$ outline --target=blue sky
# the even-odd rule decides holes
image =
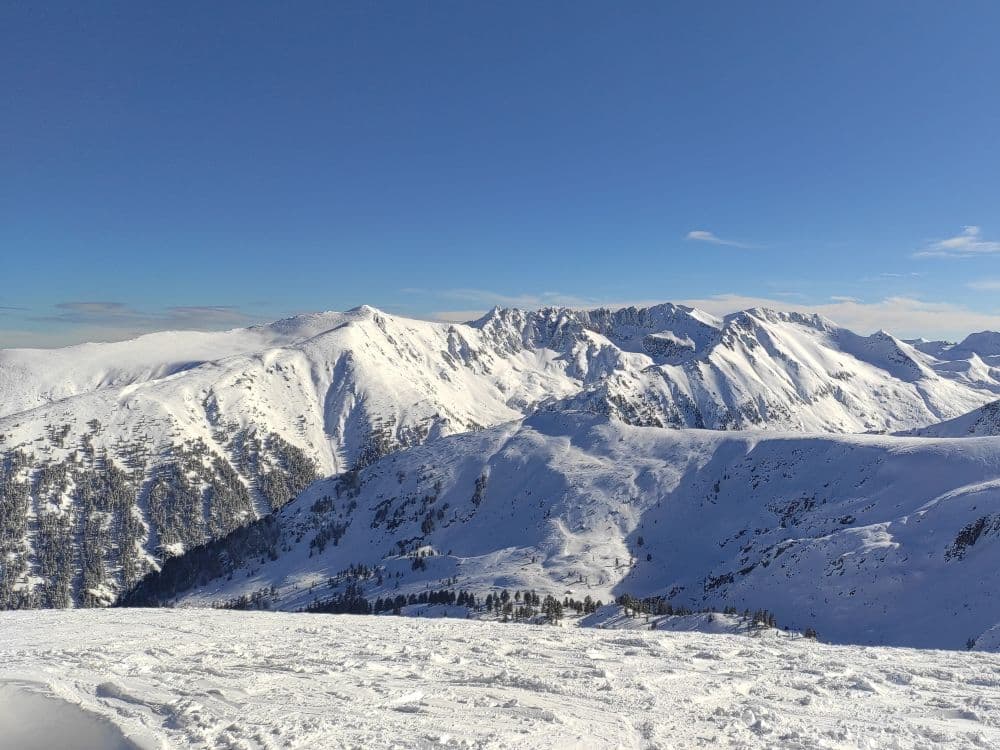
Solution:
[[[857,329],[953,337],[1000,324],[1000,50],[1000,4],[993,2],[673,2],[344,2],[332,3],[5,3],[0,11],[0,346],[49,345],[126,336],[156,328],[229,327],[316,309],[345,309],[365,302],[406,316],[466,318],[497,304],[616,304],[692,300],[718,313],[752,304],[817,309]]]

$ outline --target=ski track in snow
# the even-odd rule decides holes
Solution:
[[[987,748],[1000,746],[1000,655],[981,653],[828,646],[800,639],[526,626],[456,620],[183,610],[102,610],[7,612],[0,614],[0,686],[45,693],[111,721],[141,748],[395,748],[466,747],[485,748],[765,748]]]

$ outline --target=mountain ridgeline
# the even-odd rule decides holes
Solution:
[[[106,605],[137,585],[152,598],[172,599],[223,575],[255,582],[263,566],[286,565],[299,544],[309,544],[303,575],[321,585],[354,562],[339,551],[365,512],[371,529],[395,523],[378,558],[363,558],[373,568],[405,560],[393,585],[419,579],[420,540],[432,537],[444,523],[460,531],[459,506],[416,497],[369,494],[371,472],[382,474],[403,448],[439,445],[445,436],[467,433],[457,445],[512,430],[527,416],[590,413],[610,424],[651,428],[649,434],[701,445],[705,433],[689,430],[750,431],[762,439],[770,433],[805,432],[838,446],[847,434],[917,432],[990,406],[1000,395],[1000,355],[995,336],[978,334],[957,345],[903,341],[884,333],[860,336],[817,316],[754,309],[719,318],[692,308],[667,304],[648,308],[594,311],[497,309],[471,324],[445,324],[401,318],[370,308],[301,316],[269,325],[218,333],[158,333],[115,344],[88,344],[59,350],[0,350],[0,608]],[[489,502],[511,501],[515,491],[491,477],[482,456],[467,457],[478,465],[463,518]],[[608,495],[601,513],[634,514],[641,483],[627,496]],[[570,525],[573,507],[550,507],[539,497],[545,528]],[[608,600],[620,583],[609,570],[582,574]],[[647,555],[633,541],[621,541],[616,570]],[[320,477],[332,477],[307,509],[295,498]],[[630,574],[639,595],[661,592],[655,575],[641,581]],[[722,581],[739,573],[712,565],[703,572]],[[545,576],[533,583],[542,592],[567,583]],[[308,522],[289,537],[289,509]],[[503,586],[503,575],[482,575],[476,586]],[[440,544],[427,545],[437,558],[426,567],[441,566]],[[876,454],[905,439],[884,437]],[[504,555],[483,538],[482,554]],[[679,529],[680,518],[663,518],[656,523]],[[512,523],[532,524],[515,506]],[[421,520],[414,531],[407,524],[418,506]],[[677,571],[657,565],[649,567],[671,578]],[[801,492],[821,495],[814,485]]]

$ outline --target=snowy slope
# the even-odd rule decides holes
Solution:
[[[903,434],[932,437],[1000,436],[1000,401],[993,401],[969,413],[953,419],[909,431]]]
[[[354,477],[318,481],[276,516],[253,544],[219,544],[201,557],[175,561],[133,593],[132,602],[222,603],[266,588],[270,606],[297,610],[358,584],[370,600],[442,588],[466,589],[482,596],[506,589],[608,601],[619,594],[666,597],[675,606],[773,610],[780,624],[801,631],[811,627],[832,642],[959,648],[1000,621],[1000,441],[989,438],[955,440],[877,436],[828,436],[635,428],[601,417],[580,413],[553,413],[479,432],[456,436],[388,456]]]
[[[98,344],[90,343],[58,349],[0,349],[0,416],[14,414],[84,393],[104,388],[118,388],[162,378],[208,362],[239,354],[249,353],[295,340],[295,335],[284,336],[278,327],[264,327],[220,332],[165,332],[149,334],[129,341]]]
[[[61,350],[0,350],[0,607],[107,603],[163,559],[220,536],[285,504],[315,477],[354,471],[395,450],[452,434],[479,430],[543,411],[586,410],[636,425],[823,432],[881,432],[914,429],[967,413],[995,399],[1000,391],[1000,370],[988,364],[990,340],[982,336],[936,358],[884,333],[861,337],[819,317],[753,309],[719,319],[692,308],[667,304],[641,309],[577,311],[553,308],[534,311],[499,309],[468,325],[409,320],[364,306],[347,312],[305,315],[263,326],[218,333],[158,333],[115,344],[87,344]]]
[[[26,700],[48,695],[45,711],[11,713],[0,703],[0,734],[10,738],[13,729],[35,729],[44,738],[63,715],[76,711],[94,723],[111,722],[124,740],[143,750],[175,748],[485,748],[984,748],[1000,746],[1000,707],[997,690],[998,657],[994,654],[828,646],[801,639],[753,639],[737,636],[516,626],[454,620],[162,610],[0,613],[0,687]]]

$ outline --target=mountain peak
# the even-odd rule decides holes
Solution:
[[[386,313],[375,307],[367,304],[363,304],[345,311],[349,314],[355,314],[365,316],[383,315]]]

